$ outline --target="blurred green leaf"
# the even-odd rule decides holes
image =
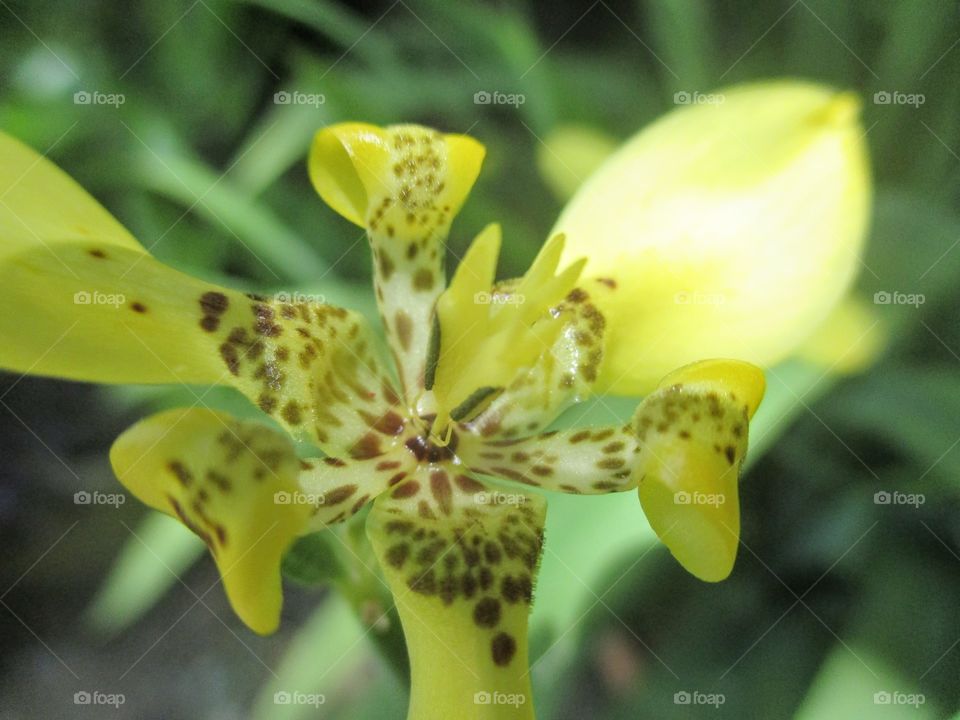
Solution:
[[[833,720],[837,718],[848,718],[852,720],[924,720],[942,717],[917,689],[912,682],[860,647],[838,646],[827,660],[813,684],[809,695],[796,716],[796,720]]]
[[[133,536],[122,549],[115,561],[113,567],[86,611],[86,621],[98,632],[111,636],[123,631],[153,607],[163,594],[178,583],[180,577],[206,550],[202,541],[177,521],[161,513],[150,511],[136,528],[128,528]]]

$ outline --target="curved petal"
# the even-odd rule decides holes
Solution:
[[[485,148],[468,136],[444,134],[415,124],[381,128],[363,123],[342,123],[318,131],[311,148],[309,171],[313,184],[324,201],[345,218],[366,229],[372,247],[377,298],[387,335],[399,367],[405,395],[412,404],[423,389],[435,301],[444,287],[445,242],[452,221],[465,200],[479,172]]]
[[[640,501],[652,528],[685,568],[700,579],[716,582],[727,577],[732,570],[739,542],[738,484],[740,468],[747,449],[748,425],[763,396],[765,385],[762,372],[754,366],[737,361],[709,360],[684,367],[665,377],[656,391],[645,399],[635,414],[634,425],[640,449],[633,471],[638,484]]]
[[[305,526],[312,508],[298,499],[297,475],[299,467],[293,446],[285,436],[259,424],[240,421],[226,414],[203,409],[177,409],[154,415],[134,425],[117,439],[109,453],[117,477],[137,498],[153,508],[179,519],[208,545],[219,570],[230,602],[238,616],[253,630],[262,634],[272,633],[278,625],[282,601],[280,563],[284,552]]]
[[[332,209],[359,226],[395,239],[396,244],[434,234],[445,235],[451,221],[463,204],[479,172],[484,155],[484,146],[468,136],[444,134],[419,125],[400,125],[383,128],[363,123],[341,123],[319,130],[312,144],[308,169],[315,189]],[[386,227],[393,226],[393,235]]]

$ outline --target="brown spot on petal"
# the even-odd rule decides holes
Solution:
[[[415,290],[420,291],[430,291],[434,286],[434,274],[429,268],[419,268],[414,275],[412,283]]]
[[[395,328],[396,334],[401,346],[404,351],[409,351],[413,328],[413,323],[409,314],[403,310],[398,310],[395,316]]]
[[[477,481],[465,475],[460,474],[455,477],[455,481],[457,485],[464,493],[473,494],[481,492],[485,489],[484,485]]]
[[[480,600],[477,604],[474,609],[473,617],[475,624],[481,627],[491,628],[496,626],[499,622],[501,617],[501,604],[496,598],[487,597]]]
[[[494,637],[491,643],[491,653],[494,664],[501,667],[508,665],[512,661],[517,649],[515,640],[511,635],[501,632]]]
[[[420,489],[420,485],[416,480],[411,480],[395,488],[391,494],[391,497],[397,499],[403,499],[411,497],[417,494]]]
[[[358,489],[357,485],[353,484],[350,484],[338,487],[324,494],[322,506],[331,506],[339,504],[350,498]]]
[[[447,473],[441,470],[431,472],[430,479],[431,493],[445,515],[449,515],[452,511],[452,490]]]
[[[218,316],[223,314],[229,308],[229,300],[223,293],[211,291],[203,294],[199,301],[201,309],[205,315],[213,315]]]

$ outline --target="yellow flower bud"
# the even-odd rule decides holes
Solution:
[[[608,322],[607,353],[598,389],[625,394],[645,394],[670,370],[704,357],[736,357],[762,366],[773,364],[793,352],[820,324],[846,292],[857,271],[868,219],[871,191],[864,132],[858,118],[859,102],[852,94],[801,81],[778,81],[745,85],[709,96],[711,103],[687,105],[666,115],[631,139],[586,182],[565,209],[551,234],[562,232],[567,238],[562,265],[588,257],[583,277],[613,289],[596,299]]]

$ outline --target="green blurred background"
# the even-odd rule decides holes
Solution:
[[[310,0],[209,0],[133,3],[0,0],[0,127],[53,158],[104,203],[160,259],[193,274],[246,289],[321,292],[328,301],[370,311],[369,253],[359,232],[324,207],[307,182],[304,159],[313,131],[333,121],[416,122],[474,135],[489,147],[485,170],[454,228],[451,248],[458,256],[481,226],[496,218],[504,227],[503,275],[522,273],[564,204],[537,168],[545,143],[562,125],[579,124],[617,141],[673,107],[676,92],[709,92],[730,83],[780,76],[803,76],[861,92],[877,187],[873,228],[857,291],[870,301],[876,291],[923,294],[922,306],[873,306],[891,341],[870,371],[846,379],[796,360],[774,369],[742,491],[743,546],[732,578],[714,587],[687,576],[651,538],[635,498],[552,504],[547,550],[533,617],[534,686],[540,718],[951,718],[960,707],[960,422],[960,210],[960,10],[955,2],[919,0],[881,2],[701,0],[479,3],[414,0],[350,4]],[[8,375],[0,378],[0,718],[404,718],[407,698],[395,634],[367,627],[352,605],[321,582],[288,586],[281,632],[267,639],[253,636],[230,613],[212,565],[189,535],[130,501],[119,507],[77,505],[76,491],[118,492],[105,455],[113,438],[131,422],[158,408],[192,403],[203,388],[102,388]],[[635,400],[593,406],[582,422],[628,418]],[[219,389],[203,396],[206,404],[253,416],[244,400]],[[76,705],[74,692],[123,693],[120,708]],[[297,690],[325,696],[320,706],[276,704],[274,693]],[[523,105],[477,105],[477,91],[523,93]],[[876,504],[876,491],[922,493],[919,506]],[[921,93],[916,105],[877,104],[875,92]],[[75,103],[77,93],[123,94],[122,105]],[[723,695],[722,706],[682,702],[695,693]],[[281,92],[318,96],[308,104],[277,103]]]

